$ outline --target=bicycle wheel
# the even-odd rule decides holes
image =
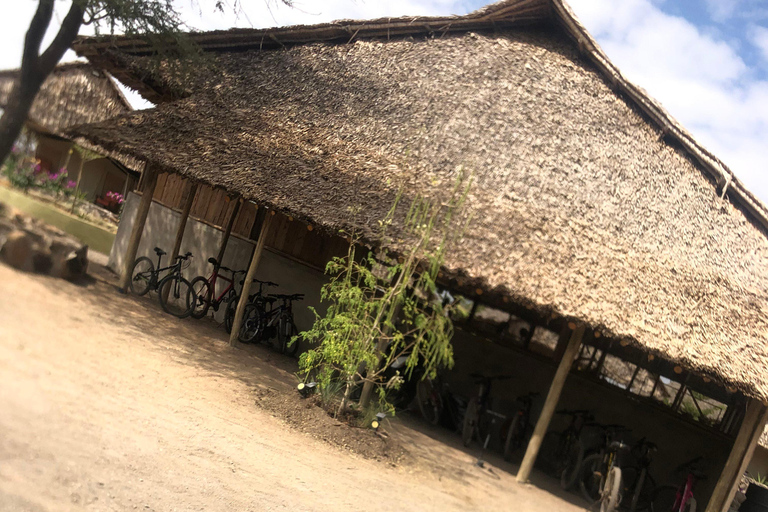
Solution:
[[[225,311],[224,322],[224,326],[227,333],[231,333],[233,323],[236,312],[237,306],[239,302],[239,295],[233,292],[228,299]]]
[[[582,465],[583,457],[583,452],[581,443],[579,439],[571,436],[567,441],[563,454],[564,460],[564,466],[560,475],[560,480],[561,488],[565,490],[571,489],[579,478],[579,471]]]
[[[190,283],[180,275],[176,274],[165,277],[158,286],[159,298],[160,303],[164,311],[179,318],[184,318],[190,315],[192,311],[193,302],[191,299],[192,288]]]
[[[435,425],[439,424],[442,408],[442,400],[439,393],[435,388],[434,380],[426,378],[419,381],[416,388],[417,398],[419,409],[424,419],[430,424]]]
[[[293,339],[298,333],[294,322],[291,317],[287,315],[280,319],[278,327],[278,341],[281,353],[291,356],[295,356],[299,347],[299,343],[298,339],[294,340]]]
[[[519,434],[518,431],[520,424],[521,414],[515,414],[513,419],[507,432],[506,438],[504,444],[503,456],[506,461],[510,461],[512,454],[516,447],[516,440]]]
[[[464,417],[462,431],[462,440],[465,447],[470,445],[474,436],[477,426],[479,418],[479,406],[477,397],[474,397],[468,402]]]
[[[678,489],[674,486],[667,485],[658,487],[654,492],[651,500],[650,507],[651,512],[672,512],[678,500]]]
[[[154,266],[149,257],[139,257],[134,263],[131,272],[131,277],[130,286],[131,292],[139,296],[143,296],[150,290],[154,273]]]
[[[634,508],[635,512],[645,512],[650,510],[652,501],[656,487],[655,481],[651,475],[646,471],[639,493],[637,493],[638,481],[642,473],[642,469],[636,466],[622,467],[622,489],[621,493],[623,497],[620,508],[624,510],[632,510],[634,501]]]
[[[603,461],[604,455],[597,453],[584,458],[580,471],[579,482],[581,492],[586,501],[592,505],[600,501],[602,491],[605,481],[605,470]]]
[[[194,278],[191,283],[193,303],[191,305],[191,315],[193,318],[200,319],[206,315],[210,307],[212,298],[212,289],[208,280],[204,276],[199,276]]]
[[[258,340],[262,330],[262,323],[263,316],[259,307],[253,303],[249,303],[245,307],[241,328],[238,334],[238,339],[244,343],[253,343]]]
[[[614,466],[610,471],[603,487],[603,491],[601,494],[601,501],[600,512],[616,512],[617,509],[621,500],[622,473],[619,467]]]

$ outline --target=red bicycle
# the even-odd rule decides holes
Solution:
[[[193,279],[191,283],[191,302],[192,310],[191,317],[198,319],[203,318],[208,312],[211,307],[217,312],[221,304],[236,294],[234,283],[236,275],[240,273],[245,273],[245,270],[233,270],[221,265],[215,258],[211,257],[207,261],[213,265],[213,271],[210,277],[199,276]],[[216,286],[219,281],[226,285],[219,295],[215,295]],[[227,331],[231,330],[231,324],[232,318],[225,317],[225,325]],[[220,271],[230,272],[233,277],[227,277],[220,274]],[[230,326],[226,325],[229,320]]]
[[[693,495],[693,488],[696,482],[707,477],[699,470],[699,463],[703,457],[697,457],[677,468],[676,472],[686,473],[686,479],[680,486],[662,486],[657,488],[651,503],[651,512],[696,512],[697,506],[697,502]]]

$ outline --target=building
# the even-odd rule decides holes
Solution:
[[[35,135],[37,142],[36,155],[45,171],[55,172],[66,166],[74,180],[80,167],[81,157],[79,152],[69,153],[73,142],[64,135],[65,129],[76,125],[97,122],[130,112],[132,108],[109,75],[84,62],[75,62],[58,65],[44,83],[34,102],[25,128]],[[108,192],[126,193],[134,188],[140,176],[141,164],[116,154],[109,154],[100,158],[91,158],[83,164],[79,190],[84,193],[88,201],[109,206],[106,196]],[[18,74],[18,70],[0,71],[0,109],[5,104]]]
[[[498,391],[510,401],[528,391],[542,391],[539,419],[518,477],[525,481],[558,403],[593,410],[601,421],[631,425],[636,438],[646,436],[659,444],[657,481],[673,483],[673,467],[697,455],[705,456],[711,477],[696,491],[709,512],[726,511],[767,420],[768,305],[768,211],[725,166],[639,88],[627,82],[561,0],[505,0],[465,16],[397,18],[258,30],[233,30],[190,35],[214,61],[182,86],[177,77],[147,66],[148,45],[134,39],[80,39],[75,50],[160,106],[75,130],[75,134],[98,145],[146,161],[156,178],[147,179],[144,194],[129,201],[131,228],[126,223],[111,256],[116,267],[133,260],[142,231],[139,253],[176,239],[202,263],[228,238],[202,218],[176,232],[181,206],[196,201],[200,210],[224,220],[235,206],[206,208],[199,191],[241,199],[254,219],[225,250],[225,264],[246,267],[258,236],[274,247],[262,259],[259,273],[305,294],[317,305],[323,274],[296,262],[329,257],[338,247],[340,230],[358,229],[369,240],[399,191],[442,198],[449,193],[459,169],[472,172],[475,182],[466,205],[472,218],[462,244],[446,257],[443,286],[473,302],[473,313],[456,334],[457,387],[468,388],[471,368],[517,376]],[[308,232],[323,240],[304,253]],[[174,193],[168,193],[168,180],[179,180]]]

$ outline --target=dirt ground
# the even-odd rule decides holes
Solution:
[[[177,511],[352,510],[442,511],[503,509],[538,512],[583,510],[573,498],[560,496],[548,480],[538,475],[533,486],[520,486],[513,480],[516,467],[492,457],[483,469],[474,464],[477,453],[461,448],[457,439],[443,430],[426,428],[416,417],[405,415],[385,426],[388,438],[371,437],[373,443],[390,443],[394,454],[375,461],[345,447],[345,435],[317,435],[312,417],[296,422],[256,403],[264,397],[293,393],[295,363],[260,346],[229,348],[224,332],[211,322],[181,321],[162,313],[155,301],[116,294],[113,277],[96,265],[91,266],[96,279],[85,285],[22,273],[0,264],[0,483],[0,511],[131,510]]]

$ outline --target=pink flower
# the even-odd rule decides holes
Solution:
[[[66,183],[66,188],[69,189],[75,188],[77,184],[76,183],[76,182],[72,180],[68,180],[67,185]]]
[[[40,173],[42,169],[40,164],[39,163],[33,166],[33,173],[36,175]]]
[[[14,145],[13,145],[11,150],[12,154],[18,154],[19,150],[18,146]]]

